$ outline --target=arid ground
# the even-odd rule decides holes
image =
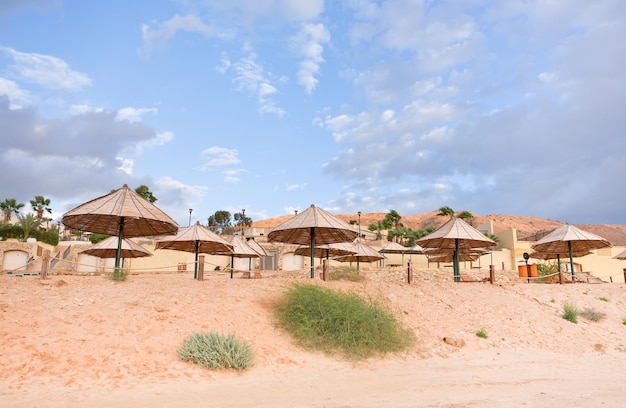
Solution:
[[[417,270],[413,284],[405,284],[403,271],[365,268],[363,282],[310,280],[308,271],[263,273],[262,279],[242,279],[238,273],[232,281],[227,274],[213,272],[203,281],[194,281],[190,273],[133,275],[125,282],[113,282],[105,276],[78,276],[54,275],[47,279],[0,275],[0,406],[5,407],[175,407],[492,407],[531,406],[623,407],[626,377],[626,285],[617,283],[530,284],[511,273],[498,273],[496,283],[453,283],[450,270]],[[317,284],[383,299],[414,334],[418,342],[409,351],[357,363],[299,348],[273,322],[272,303],[295,282]],[[231,332],[250,343],[255,351],[255,366],[242,372],[210,371],[180,360],[176,351],[185,338],[198,331]],[[567,303],[605,315],[597,323],[580,317],[577,325],[563,319],[563,305]],[[475,335],[480,329],[489,336],[485,339]]]

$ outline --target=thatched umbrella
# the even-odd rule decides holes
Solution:
[[[453,260],[454,278],[455,282],[460,282],[459,256],[461,252],[468,252],[473,249],[484,249],[495,246],[496,243],[479,231],[461,219],[453,216],[448,222],[432,233],[417,240],[420,245],[425,248],[432,248],[447,249],[453,251]]]
[[[104,258],[115,258],[117,254],[118,244],[118,238],[114,236],[111,236],[79,252],[79,253]],[[123,239],[121,249],[121,258],[135,258],[151,256],[154,255],[142,246],[129,239]]]
[[[384,256],[386,253],[393,254],[402,254],[402,266],[404,266],[404,254],[409,252],[411,249],[399,244],[396,242],[391,242],[380,250],[379,252],[383,254]]]
[[[233,278],[234,258],[258,258],[262,256],[250,246],[243,240],[241,236],[232,236],[227,240],[234,247],[230,253],[231,259],[231,279]]]
[[[597,235],[582,230],[572,225],[565,224],[544,237],[535,243],[531,248],[538,252],[557,254],[569,254],[572,281],[576,280],[573,265],[574,253],[581,253],[612,246],[609,241]]]
[[[626,250],[624,250],[617,255],[612,258],[616,259],[625,260],[626,258]]]
[[[350,262],[357,261],[357,273],[359,270],[359,266],[360,262],[367,262],[365,263],[374,262],[385,258],[385,256],[369,246],[360,242],[355,242],[354,246],[357,251],[356,253],[342,256],[338,256],[334,258],[336,261],[343,262]]]
[[[197,278],[198,263],[199,253],[212,254],[229,254],[233,249],[233,245],[206,227],[202,226],[198,221],[194,225],[183,229],[176,235],[164,237],[156,241],[155,245],[155,249],[167,249],[195,253],[194,279]]]
[[[314,253],[315,257],[322,258],[326,257],[327,258],[339,256],[343,256],[353,254],[357,252],[357,250],[352,242],[342,242],[341,243],[325,244],[316,246],[314,249]],[[294,252],[295,255],[299,255],[304,256],[310,255],[310,246],[306,245],[300,245]]]
[[[311,205],[308,209],[303,211],[276,227],[271,229],[268,235],[268,240],[286,243],[305,245],[309,245],[310,249],[310,277],[314,279],[314,268],[315,246],[325,244],[353,241],[359,235],[352,226],[320,208]]]
[[[118,245],[115,262],[115,269],[119,268],[123,238],[166,235],[175,233],[178,229],[177,223],[153,204],[130,189],[125,183],[121,188],[110,193],[80,205],[64,214],[62,220],[65,227],[71,229],[116,236],[118,237]]]

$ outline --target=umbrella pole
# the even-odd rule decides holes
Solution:
[[[124,217],[120,217],[118,235],[118,244],[116,252],[115,264],[114,271],[114,278],[115,278],[119,277],[120,271],[119,271],[121,255],[121,251],[123,236],[123,229]]]
[[[230,274],[230,278],[233,279],[234,262],[234,255],[231,255],[231,263]]]
[[[456,282],[460,282],[460,277],[459,256],[459,248],[458,239],[455,239],[455,247],[453,263],[454,277],[454,281]]]
[[[310,232],[311,239],[310,242],[310,278],[313,279],[314,277],[314,236],[315,230],[312,226]]]
[[[571,241],[568,241],[568,245],[570,261],[571,273],[572,278],[572,282],[575,282],[575,275],[574,268],[573,257]]]
[[[198,255],[199,249],[199,240],[196,240],[195,243],[195,255],[194,274],[194,279],[197,279],[198,275],[198,259],[199,253]]]
[[[561,272],[561,263],[560,254],[557,254],[557,264],[559,275]]]

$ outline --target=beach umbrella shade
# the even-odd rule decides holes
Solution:
[[[115,269],[119,267],[121,255],[122,239],[127,238],[146,236],[157,236],[177,233],[178,227],[176,222],[153,204],[130,189],[125,183],[120,189],[82,204],[64,214],[61,221],[67,229],[117,236],[118,242],[115,264]]]
[[[617,259],[623,260],[626,259],[626,250],[624,250],[617,255],[612,258]]]
[[[234,247],[230,253],[231,259],[231,280],[233,276],[234,262],[234,258],[258,258],[262,256],[243,240],[241,236],[232,236],[227,240]]]
[[[178,234],[157,239],[155,245],[155,249],[166,249],[195,253],[194,279],[197,279],[198,258],[200,253],[221,255],[228,254],[233,250],[233,245],[220,236],[211,231],[209,228],[202,226],[198,221],[192,226],[182,229]]]
[[[580,229],[572,225],[565,224],[544,237],[530,247],[537,252],[557,254],[568,254],[570,259],[570,264],[572,280],[575,279],[573,264],[574,253],[581,253],[612,246],[609,241],[599,236]]]
[[[104,258],[115,258],[117,254],[118,242],[118,238],[114,236],[111,236],[79,252],[79,253]],[[121,249],[121,258],[135,258],[152,256],[152,253],[140,245],[129,239],[123,239]]]
[[[383,255],[387,253],[394,254],[402,254],[402,265],[404,264],[403,257],[404,259],[404,254],[409,252],[411,248],[408,248],[395,242],[392,242],[381,249],[379,252],[383,254]]]
[[[340,262],[350,262],[357,261],[357,273],[359,270],[359,265],[361,261],[366,263],[378,261],[385,258],[385,256],[369,246],[360,242],[355,242],[354,246],[357,252],[352,254],[342,256],[338,256],[333,259]]]
[[[315,257],[320,258],[327,258],[346,255],[355,254],[357,250],[352,242],[342,242],[341,243],[325,244],[319,245],[314,248],[314,253]],[[295,255],[308,256],[310,255],[310,246],[306,245],[300,245],[294,252]]]
[[[448,222],[432,233],[417,240],[420,245],[425,248],[434,248],[451,250],[453,253],[453,261],[454,279],[456,283],[460,281],[459,255],[463,252],[468,252],[473,249],[486,249],[497,245],[495,242],[473,227],[461,219],[453,216]]]
[[[248,246],[250,246],[254,251],[258,253],[260,257],[264,257],[268,255],[267,251],[257,242],[253,239],[248,239],[246,242]]]
[[[359,235],[352,226],[336,217],[324,210],[313,205],[276,227],[271,229],[268,235],[268,240],[272,241],[295,244],[305,245],[309,245],[310,251],[310,277],[314,278],[314,268],[315,246],[319,245],[353,241]]]

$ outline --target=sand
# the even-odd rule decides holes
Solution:
[[[626,379],[626,285],[581,283],[564,285],[530,284],[511,275],[499,278],[499,283],[452,283],[448,271],[419,270],[413,285],[404,284],[402,271],[364,270],[365,282],[324,282],[307,278],[308,273],[263,273],[263,279],[244,279],[214,272],[200,283],[188,273],[131,275],[126,282],[113,282],[102,276],[76,276],[56,275],[49,278],[0,276],[0,407],[65,407],[69,406],[114,407],[171,406],[262,407],[492,407],[533,406],[622,407]],[[419,340],[408,352],[356,363],[298,348],[286,334],[274,327],[271,303],[294,282],[317,284],[382,298]],[[256,351],[255,366],[240,373],[229,371],[210,371],[180,360],[175,352],[185,338],[198,331],[214,331],[234,334],[248,341]],[[561,318],[564,302],[606,313],[605,318],[595,323],[581,318],[576,325]],[[464,343],[461,347],[445,343],[444,338]],[[478,338],[475,333],[482,328],[489,338]]]

